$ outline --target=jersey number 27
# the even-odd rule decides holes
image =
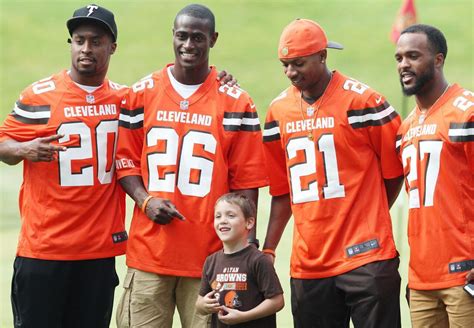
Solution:
[[[409,200],[409,208],[419,208],[421,203],[420,198],[420,190],[421,184],[419,179],[422,174],[421,169],[421,162],[426,159],[426,167],[425,180],[423,188],[424,194],[424,199],[423,206],[428,207],[433,206],[434,194],[440,168],[440,156],[443,145],[443,142],[438,140],[424,140],[419,142],[418,150],[412,143],[402,150],[402,160],[405,172],[409,169],[408,174],[406,174],[406,182],[408,186]]]

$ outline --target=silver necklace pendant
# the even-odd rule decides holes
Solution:
[[[189,101],[187,100],[184,100],[180,101],[180,109],[183,110],[188,110],[189,106]]]

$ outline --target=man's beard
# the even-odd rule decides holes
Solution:
[[[417,75],[416,78],[416,82],[414,86],[405,88],[402,80],[400,77],[400,81],[404,95],[408,96],[415,95],[419,94],[422,89],[424,88],[427,83],[431,81],[434,77],[434,66],[430,66],[430,68],[426,72],[421,75]]]

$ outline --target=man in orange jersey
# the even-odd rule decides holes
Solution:
[[[222,247],[213,227],[213,206],[219,197],[231,190],[244,193],[257,204],[258,188],[267,184],[267,176],[261,167],[264,160],[260,126],[255,106],[247,93],[238,87],[220,86],[216,80],[216,68],[209,65],[209,52],[218,39],[213,12],[201,5],[189,5],[182,9],[175,17],[173,31],[174,63],[144,78],[133,86],[122,106],[120,117],[120,129],[116,166],[121,185],[136,203],[127,248],[127,264],[129,268],[124,283],[125,290],[117,312],[117,325],[121,327],[150,325],[156,327],[171,327],[175,306],[179,311],[182,327],[206,327],[208,318],[196,316],[195,304],[199,290],[201,273],[206,257]],[[251,242],[255,242],[255,231],[251,231]]]
[[[322,28],[312,20],[296,19],[285,28],[280,39],[278,54],[292,85],[273,100],[267,113],[264,134],[264,144],[272,197],[271,212],[263,252],[273,255],[291,214],[295,221],[291,262],[292,311],[295,327],[349,327],[350,318],[356,327],[400,327],[399,293],[400,289],[399,262],[393,239],[389,209],[400,191],[403,172],[393,145],[401,119],[384,97],[364,84],[337,71],[330,71],[327,66],[327,48],[343,49],[340,44],[328,41]]]
[[[410,310],[413,327],[471,327],[474,322],[474,299],[462,289],[467,279],[473,279],[472,273],[474,264],[474,93],[456,84],[450,85],[444,77],[443,69],[447,53],[447,44],[444,35],[435,27],[419,24],[403,30],[398,41],[395,56],[403,92],[407,95],[415,95],[417,105],[398,130],[396,146],[404,169],[405,185],[409,198],[409,212],[408,235],[411,252],[409,266]]]
[[[116,51],[117,29],[113,13],[97,4],[75,10],[72,18],[66,21],[70,36],[71,68],[34,83],[22,92],[11,113],[0,128],[0,160],[12,165],[23,161],[24,169],[23,182],[20,192],[20,209],[22,224],[15,262],[11,296],[15,327],[109,327],[115,287],[119,284],[115,268],[115,257],[124,253],[127,236],[124,225],[125,195],[116,181],[114,167],[115,146],[117,138],[120,105],[127,89],[106,78],[110,57]]]

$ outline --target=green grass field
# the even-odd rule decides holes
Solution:
[[[242,85],[254,98],[262,120],[269,102],[288,84],[276,55],[276,48],[281,30],[293,19],[299,17],[315,19],[326,29],[329,39],[345,44],[344,52],[329,50],[328,65],[362,81],[381,92],[401,112],[402,100],[394,58],[394,46],[388,38],[392,24],[401,2],[388,0],[282,1],[245,0],[241,1],[201,1],[215,12],[219,39],[211,54],[211,63],[234,74]],[[29,84],[69,66],[70,60],[65,23],[75,9],[85,5],[85,1],[61,1],[57,0],[27,1],[0,0],[0,117],[2,121],[10,111],[21,90]],[[171,26],[176,12],[190,2],[176,1],[96,1],[115,12],[119,31],[117,52],[112,58],[109,76],[115,82],[129,84],[174,60],[171,42]],[[455,82],[474,90],[473,54],[474,34],[473,21],[474,5],[471,0],[417,0],[416,4],[418,11],[418,21],[437,26],[445,33],[449,49],[445,72],[450,83]],[[20,223],[17,199],[21,178],[21,166],[11,167],[0,163],[0,327],[11,327],[10,286],[13,262]],[[291,226],[285,233],[277,251],[276,268],[285,290],[286,307],[278,314],[279,327],[292,327],[289,286],[289,260],[291,245]],[[394,229],[402,263],[399,273],[403,276],[402,289],[406,286],[408,250],[406,235],[405,195],[403,191],[392,211]],[[260,192],[258,237],[263,241],[265,235],[269,206],[269,192],[265,189]],[[410,327],[407,306],[402,296],[403,327]],[[122,279],[125,271],[124,257],[120,257],[117,264],[119,274]],[[408,108],[413,106],[413,99],[408,99]],[[118,299],[123,289],[118,288],[116,292]],[[175,320],[175,327],[179,327],[179,320]]]

